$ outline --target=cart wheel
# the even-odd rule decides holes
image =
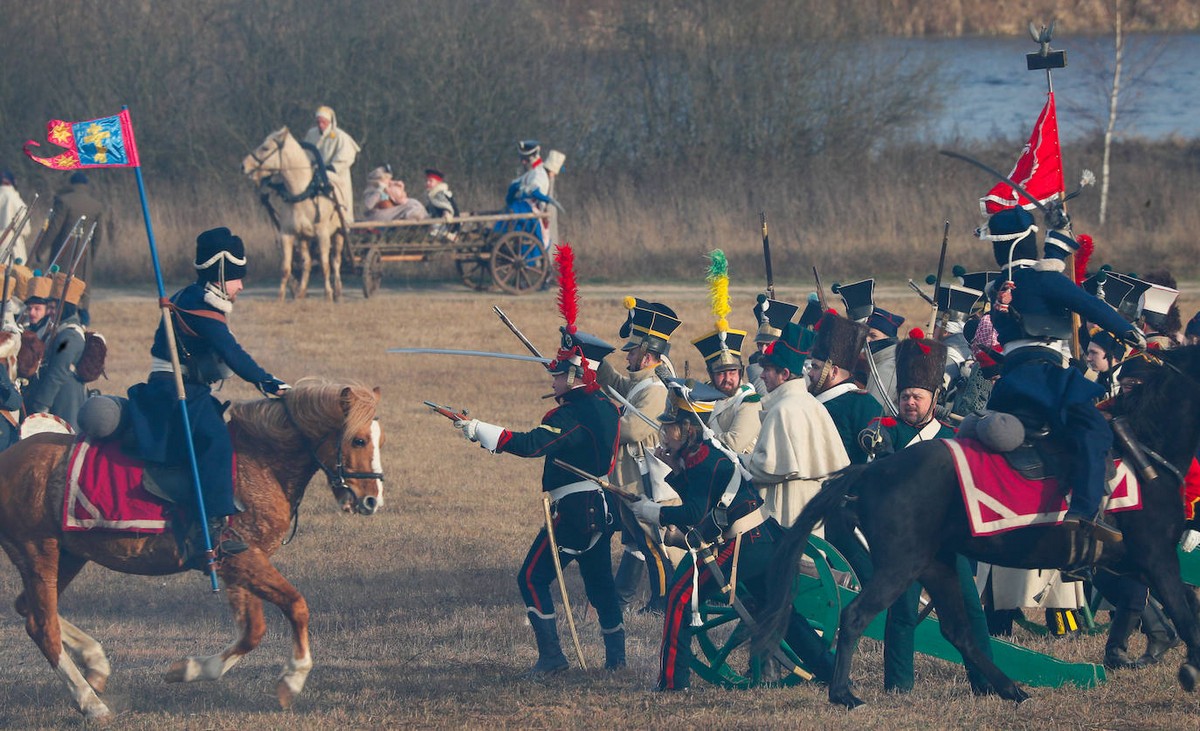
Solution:
[[[383,275],[383,267],[382,256],[378,246],[371,246],[362,257],[362,290],[365,298],[369,298],[379,289]]]
[[[762,686],[786,686],[803,682],[802,678],[775,660],[753,657],[749,655],[750,633],[734,609],[719,601],[701,606],[702,626],[693,628],[696,646],[692,667],[697,674],[712,684],[731,689],[738,689]],[[823,637],[827,644],[832,644],[842,605],[834,572],[849,568],[840,554],[821,539],[812,536],[806,554],[816,563],[816,578],[803,574],[796,579],[793,605]],[[803,663],[784,642],[779,647],[792,663],[803,667]],[[829,562],[822,554],[827,548],[831,552]]]
[[[455,265],[459,276],[465,285],[476,291],[486,291],[492,284],[492,275],[489,259],[484,256],[472,256],[468,258],[455,260]]]
[[[491,270],[492,278],[501,289],[509,293],[519,295],[535,291],[541,286],[549,271],[549,257],[543,244],[536,236],[524,231],[513,231],[504,235],[492,245]]]

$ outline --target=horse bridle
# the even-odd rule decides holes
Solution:
[[[284,413],[290,423],[296,430],[315,464],[326,476],[331,489],[339,503],[349,503],[354,511],[366,515],[373,513],[373,506],[366,505],[348,485],[347,479],[371,479],[384,481],[383,472],[347,472],[343,460],[343,440],[338,438],[336,453],[336,462],[332,468],[321,459],[318,451],[332,436],[340,437],[340,433],[331,432],[314,445],[300,427],[291,414],[285,398],[280,398]],[[293,516],[297,515],[300,500],[304,494],[301,490],[293,504]]]
[[[257,150],[252,151],[247,155],[258,164],[255,169],[246,174],[249,175],[261,171],[271,156],[278,156],[280,160],[277,172],[262,176],[259,182],[259,188],[268,188],[281,198],[286,203],[293,204],[316,198],[321,194],[321,182],[318,175],[314,173],[306,189],[295,195],[289,193],[283,182],[273,182],[272,179],[285,169],[283,165],[283,140],[274,140],[276,144],[273,152],[262,158],[256,154]],[[305,147],[308,143],[300,142],[301,148]],[[291,169],[300,169],[293,166]]]

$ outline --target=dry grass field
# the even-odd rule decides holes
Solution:
[[[400,289],[393,278],[369,301],[352,288],[339,307],[317,300],[278,304],[263,279],[240,299],[232,328],[267,369],[290,381],[308,375],[357,380],[383,388],[385,506],[374,518],[340,514],[319,477],[308,491],[295,541],[278,552],[277,564],[310,602],[315,668],[292,711],[278,711],[272,688],[290,645],[285,621],[271,610],[264,644],[218,683],[167,686],[160,677],[170,662],[185,654],[211,654],[231,640],[232,627],[222,595],[212,595],[200,574],[161,578],[130,577],[88,567],[63,598],[61,613],[102,641],[115,670],[104,698],[119,713],[112,727],[134,729],[551,728],[1059,728],[1196,728],[1200,699],[1183,694],[1173,677],[1183,654],[1175,649],[1167,662],[1139,673],[1115,673],[1097,690],[1033,689],[1033,700],[1018,707],[996,698],[973,698],[959,668],[919,656],[917,689],[906,697],[882,693],[880,643],[864,640],[854,678],[869,705],[850,714],[827,705],[822,687],[730,693],[696,682],[689,694],[653,694],[661,620],[636,616],[628,621],[630,667],[617,673],[576,669],[540,683],[520,678],[536,656],[515,583],[515,573],[540,522],[539,462],[489,454],[460,438],[447,422],[421,405],[423,398],[469,409],[481,419],[528,429],[548,407],[549,380],[535,364],[480,359],[387,355],[389,346],[438,346],[524,352],[490,310],[498,303],[544,353],[553,350],[559,320],[550,292],[519,298],[470,292],[452,282]],[[20,582],[6,560],[0,570],[0,727],[29,729],[81,727],[83,722],[11,608]],[[109,336],[109,380],[100,382],[104,392],[118,393],[144,377],[157,313],[149,285],[142,293],[100,292],[93,303],[94,325]],[[657,299],[675,306],[686,323],[676,338],[676,365],[699,363],[688,341],[708,331],[705,293],[698,284],[584,287],[580,327],[615,341],[626,293]],[[1102,636],[1056,642],[1023,633],[1018,640],[1066,659],[1097,661],[1102,655]],[[589,666],[602,665],[603,653],[595,613],[584,610],[578,573],[567,573]],[[923,308],[907,288],[891,286],[879,292],[880,305],[920,319]],[[753,292],[735,288],[733,326],[749,327]],[[247,385],[230,382],[221,395],[236,400],[254,397]],[[809,289],[780,285],[779,296],[799,301]],[[1185,318],[1199,305],[1194,287],[1183,304]]]

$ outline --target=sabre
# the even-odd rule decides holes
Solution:
[[[545,522],[548,540],[550,544],[552,558],[563,601],[565,612],[581,669],[587,669],[580,645],[565,583],[554,532],[549,493],[543,493],[543,502]]]
[[[473,357],[486,357],[511,360],[534,362],[548,364],[550,360],[543,357],[504,353],[481,351],[436,348],[395,348],[385,351],[394,354],[418,354],[451,355]]]
[[[827,311],[827,307],[825,295],[819,274],[816,266],[814,265],[812,269],[816,285],[818,300],[822,311]]]
[[[760,211],[761,233],[767,283],[767,294],[770,299],[775,299],[775,294],[772,264],[770,249],[768,227],[766,219],[765,210]]]
[[[938,313],[938,307],[936,299],[938,295],[938,291],[941,286],[944,270],[945,258],[948,246],[948,237],[950,226],[950,222],[948,219],[944,221],[944,231],[939,260],[936,278],[934,284],[934,298],[932,303],[932,310],[931,317],[927,332],[933,333],[935,326]]]
[[[553,458],[552,462],[557,466],[583,479],[588,480],[596,484],[604,490],[614,494],[629,502],[637,502],[640,498],[640,496],[625,490],[609,482],[602,477],[591,474],[558,458]]]
[[[939,150],[939,154],[966,162],[990,174],[994,177],[1008,184],[1017,192],[1023,196],[1043,214],[1050,215],[1050,209],[1031,195],[1025,188],[997,170],[967,155],[947,150]]]
[[[500,319],[521,342],[522,342],[532,355],[538,358],[544,358],[538,350],[523,334],[508,317],[498,306],[493,306],[494,311]]]

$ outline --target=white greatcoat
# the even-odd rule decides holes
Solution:
[[[805,378],[795,378],[783,383],[764,399],[761,430],[753,452],[742,458],[762,496],[766,507],[783,527],[790,527],[803,508],[819,491],[823,481],[828,475],[849,465],[850,461],[836,427],[827,410],[808,392]],[[816,529],[813,534],[823,535],[823,529]]]
[[[354,201],[350,170],[361,148],[352,137],[337,125],[336,114],[332,114],[332,118],[324,134],[315,126],[309,129],[304,140],[316,146],[324,161],[328,171],[328,178],[333,186],[347,223],[353,220],[353,205]]]
[[[731,397],[715,402],[708,424],[718,439],[736,453],[749,454],[754,449],[761,427],[761,419],[762,403],[753,386],[743,382]]]
[[[26,205],[16,188],[10,185],[0,185],[0,232],[4,231],[20,210]],[[27,261],[26,242],[26,234],[29,228],[28,223],[25,228],[17,238],[14,245],[13,256],[14,260]]]

